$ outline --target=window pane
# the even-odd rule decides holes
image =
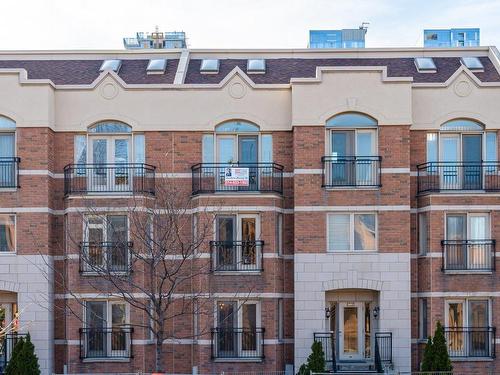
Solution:
[[[75,151],[74,160],[76,164],[85,164],[87,161],[87,153],[86,140],[86,136],[84,135],[75,135],[74,140],[74,145]]]
[[[489,327],[488,306],[488,300],[482,300],[480,301],[469,301],[469,324],[468,322],[469,327]]]
[[[497,159],[497,136],[495,132],[487,132],[486,135],[486,161],[496,161]]]
[[[13,133],[0,133],[0,157],[13,157],[15,154],[15,146],[14,148],[15,141],[15,137]]]
[[[86,303],[86,323],[87,327],[94,328],[101,328],[106,327],[106,301],[93,301]]]
[[[0,252],[4,252],[15,251],[15,244],[16,240],[15,235],[15,217],[12,215],[0,215]]]
[[[6,129],[10,129],[14,130],[16,127],[16,123],[12,120],[6,117],[2,116],[0,116],[0,129],[4,130]]]
[[[145,163],[145,138],[144,134],[136,134],[138,135],[134,135],[134,162],[137,163]]]
[[[449,327],[452,328],[464,327],[463,316],[463,304],[461,303],[450,303],[449,306],[448,319]]]
[[[438,160],[438,156],[437,137],[437,133],[428,133],[427,136],[427,162],[437,162]]]
[[[350,214],[332,214],[329,218],[329,251],[345,251],[350,249]]]
[[[118,304],[114,303],[113,305],[112,303],[112,327],[124,325],[126,322],[126,308],[125,304]]]
[[[213,163],[214,161],[214,141],[213,137],[215,137],[211,134],[204,134],[202,138],[202,162],[205,163]]]
[[[127,225],[127,217],[122,215],[118,216],[108,216],[108,242],[119,242],[123,243],[127,241],[128,234]]]
[[[466,239],[466,215],[447,215],[446,219],[447,229],[447,240],[462,240]]]
[[[375,219],[375,214],[354,214],[354,250],[375,250],[376,248]]]
[[[376,127],[378,124],[376,120],[366,115],[359,113],[354,113],[345,113],[337,115],[328,120],[326,124],[327,127],[354,127],[358,128],[363,127]]]
[[[262,146],[262,153],[261,158],[262,158],[261,162],[268,163],[273,162],[273,148],[272,135],[270,134],[265,134],[261,136]]]

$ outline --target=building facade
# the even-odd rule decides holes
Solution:
[[[500,180],[499,175],[500,61],[496,48],[479,47],[428,51],[421,49],[367,49],[355,51],[287,50],[235,51],[199,50],[135,52],[3,52],[0,57],[0,303],[4,326],[11,324],[13,333],[31,333],[43,373],[128,373],[153,370],[154,348],[147,315],[117,297],[115,290],[86,268],[90,249],[95,262],[112,244],[131,238],[127,207],[153,203],[163,182],[175,183],[192,205],[191,213],[206,212],[214,216],[214,229],[200,253],[214,264],[213,271],[190,291],[203,291],[210,284],[210,313],[195,320],[182,315],[172,318],[164,359],[168,373],[214,373],[237,371],[282,371],[305,362],[314,339],[322,342],[331,371],[366,371],[386,368],[405,373],[418,369],[427,335],[432,334],[438,320],[444,325],[454,368],[466,372],[500,371],[500,361],[494,356],[500,322],[496,241],[500,233]],[[121,268],[123,258],[110,258],[106,265]],[[124,276],[138,282],[133,272]],[[211,329],[201,333],[201,324]]]
[[[363,26],[357,29],[324,30],[309,30],[309,42],[308,47],[313,49],[322,48],[365,48],[365,38],[367,31],[366,27]]]
[[[185,48],[187,47],[185,31],[179,32],[175,31],[167,32],[161,32],[157,29],[153,32],[149,33],[141,32],[137,32],[135,37],[127,37],[123,38],[124,47],[131,50],[144,49],[170,49]]]
[[[475,47],[480,46],[480,28],[452,28],[450,29],[424,29],[424,47],[432,47],[436,48],[451,47]]]

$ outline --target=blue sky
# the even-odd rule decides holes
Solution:
[[[189,46],[195,48],[306,48],[309,29],[350,28],[359,26],[363,21],[370,22],[367,37],[367,47],[417,47],[423,44],[422,32],[423,28],[481,27],[481,45],[500,45],[500,0],[316,0],[0,0],[2,17],[0,24],[0,49],[121,49],[123,36],[133,36],[136,31],[152,31],[157,24],[164,31],[182,30],[187,33]]]

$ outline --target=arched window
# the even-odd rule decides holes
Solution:
[[[88,128],[88,133],[132,133],[132,128],[128,125],[122,122],[116,121],[103,121],[93,125]]]
[[[259,132],[259,127],[255,124],[243,121],[229,121],[218,125],[214,128],[216,133],[231,133],[252,132]]]
[[[0,115],[0,131],[14,131],[16,128],[16,123],[11,119],[7,117],[3,116]]]
[[[483,131],[484,129],[483,125],[478,122],[472,120],[466,119],[456,119],[445,122],[440,128],[441,131],[452,131],[456,132],[475,131]]]
[[[337,115],[329,119],[326,123],[326,127],[331,128],[370,128],[377,127],[378,123],[375,119],[367,115],[361,113],[355,112],[345,112]]]

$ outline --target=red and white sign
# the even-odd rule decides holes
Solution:
[[[225,176],[224,185],[227,186],[249,186],[249,168],[225,168],[224,172]]]

